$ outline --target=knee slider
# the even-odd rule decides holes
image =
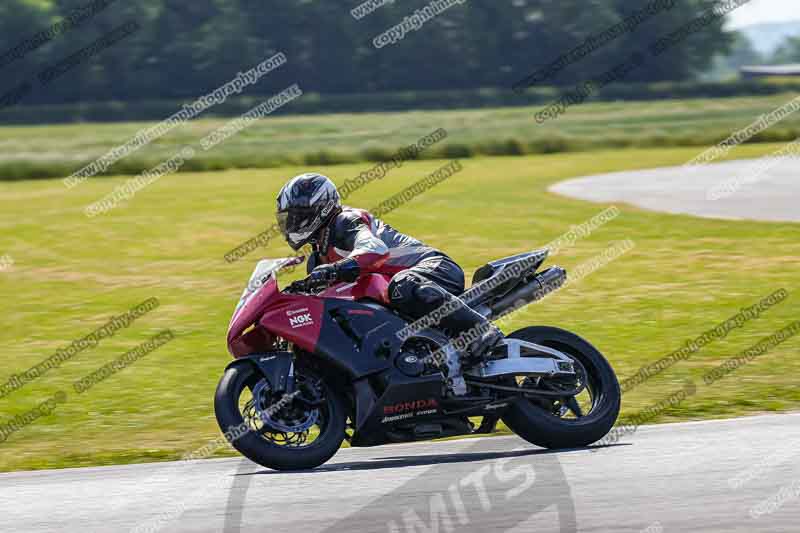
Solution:
[[[396,276],[389,284],[388,289],[390,302],[399,309],[403,310],[403,308],[414,302],[414,290],[417,285],[414,281],[407,276]]]
[[[429,283],[415,286],[414,294],[419,301],[429,306],[440,306],[446,301],[448,294],[439,286]]]

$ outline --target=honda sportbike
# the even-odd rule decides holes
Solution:
[[[616,422],[620,407],[620,387],[611,365],[595,347],[577,335],[555,327],[531,326],[512,332],[482,357],[464,359],[452,338],[433,324],[423,327],[390,307],[387,291],[391,276],[367,272],[353,282],[321,283],[309,277],[279,288],[278,272],[303,263],[303,257],[259,261],[231,319],[226,343],[235,360],[228,365],[215,392],[215,414],[220,427],[237,450],[259,465],[279,470],[316,468],[330,459],[346,439],[351,446],[370,446],[494,432],[499,421],[528,442],[547,448],[568,448],[588,445],[603,438]],[[466,302],[490,321],[539,299],[564,283],[567,272],[556,266],[540,271],[548,250],[538,250],[490,262],[476,271]]]

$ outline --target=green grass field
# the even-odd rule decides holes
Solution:
[[[528,107],[466,110],[344,114],[275,117],[259,122],[213,150],[201,153],[184,167],[185,171],[216,170],[236,168],[263,168],[307,164],[317,165],[363,161],[385,160],[398,149],[439,128],[448,129],[449,137],[424,153],[423,158],[466,157],[473,155],[514,155],[631,147],[704,146],[715,143],[795,98],[796,92],[776,96],[636,102],[589,103],[569,108],[566,114],[552,121],[537,125],[533,115],[542,107]],[[73,173],[111,149],[127,142],[140,130],[154,123],[132,123],[56,125],[0,128],[0,180],[66,176]],[[178,128],[111,167],[118,174],[136,173],[154,166],[171,157],[184,145],[194,144],[228,120],[202,118]],[[784,142],[800,136],[800,114],[794,113],[752,140],[760,142]]]
[[[0,274],[2,313],[0,379],[24,370],[150,296],[159,298],[162,305],[124,330],[0,401],[0,422],[29,410],[60,389],[70,392],[67,402],[0,444],[0,470],[92,465],[177,458],[219,435],[212,409],[212,396],[219,376],[230,358],[224,346],[228,319],[257,258],[289,254],[289,248],[277,241],[232,265],[223,261],[223,254],[273,223],[273,198],[283,181],[305,167],[187,174],[165,177],[137,194],[126,205],[91,220],[83,216],[83,208],[126,180],[121,177],[91,180],[68,192],[59,180],[0,183],[0,256],[10,253],[16,264]],[[570,269],[595,256],[616,240],[633,239],[635,248],[601,270],[515,315],[509,330],[531,324],[549,324],[571,329],[589,339],[609,357],[621,379],[781,287],[792,293],[785,302],[623,397],[623,413],[634,413],[676,390],[689,378],[698,381],[698,394],[663,414],[659,421],[696,419],[800,408],[798,339],[792,339],[711,388],[702,386],[701,373],[799,317],[796,291],[800,286],[798,225],[723,221],[659,214],[620,205],[622,215],[550,261]],[[385,217],[391,224],[449,252],[470,273],[487,260],[539,247],[606,207],[547,194],[547,185],[566,178],[609,171],[680,164],[699,153],[694,147],[472,159],[462,160],[465,170]],[[171,328],[177,338],[79,397],[70,385],[165,328]],[[347,203],[370,208],[441,165],[442,160],[410,163],[354,194]],[[98,148],[79,135],[70,144],[67,128],[57,129],[41,151],[48,153],[78,149],[84,141],[87,155]],[[412,124],[400,138],[406,141],[440,124],[431,113],[411,114]],[[340,182],[366,169],[366,164],[319,168]],[[750,145],[735,150],[735,157],[754,157],[777,149],[779,145]],[[122,139],[107,126],[95,130],[96,142]],[[318,117],[296,118],[297,129],[320,128]],[[622,107],[605,104],[607,116],[623,113]],[[245,133],[236,143],[256,143],[257,136]],[[391,130],[400,124],[388,119],[375,126]],[[352,118],[330,125],[332,136]],[[468,127],[468,135],[478,135],[479,122]],[[636,104],[626,104],[625,112],[636,116]],[[14,149],[4,140],[2,159]],[[372,134],[347,128],[363,140]],[[259,131],[279,127],[272,120]],[[315,143],[328,135],[319,130]]]

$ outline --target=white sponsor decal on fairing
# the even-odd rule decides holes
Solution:
[[[337,293],[339,293],[351,288],[356,285],[358,284],[354,282],[352,283],[351,283],[344,285],[336,290]]]
[[[289,318],[289,322],[292,328],[297,328],[315,324],[314,323],[310,313],[305,313],[305,314],[292,317]]]
[[[408,413],[404,414],[387,417],[384,417],[381,421],[381,423],[393,422],[394,421],[410,418],[415,415],[413,414],[415,413]]]

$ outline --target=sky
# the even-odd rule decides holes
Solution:
[[[748,3],[738,8],[728,15],[728,27],[734,29],[753,24],[768,22],[784,22],[796,20],[800,20],[800,8],[798,0],[752,0]]]

